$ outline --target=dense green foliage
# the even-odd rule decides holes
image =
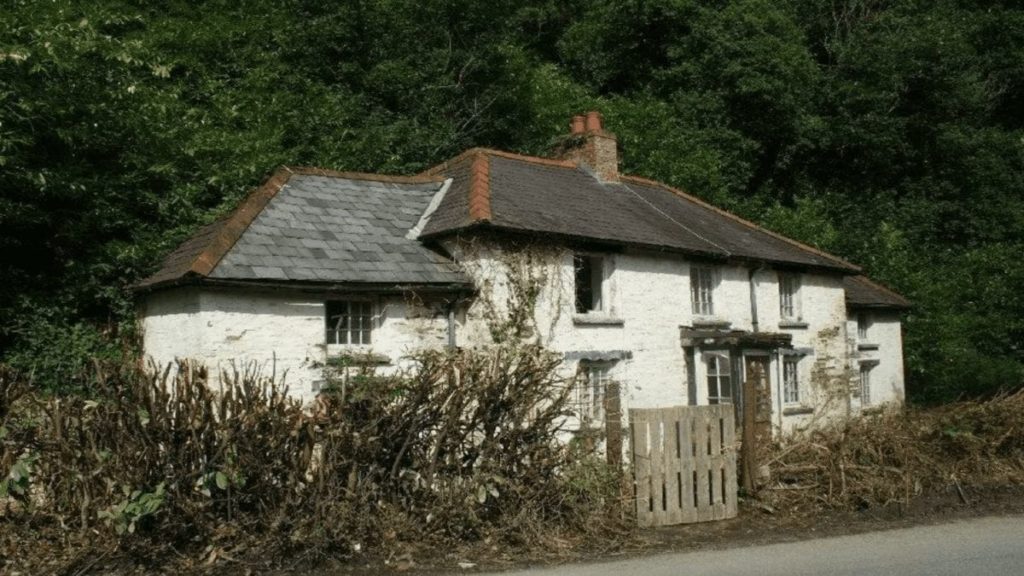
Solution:
[[[198,225],[220,215],[279,163],[368,171],[413,172],[475,144],[543,154],[572,114],[596,106],[621,140],[625,170],[673,183],[770,227],[853,260],[916,302],[906,324],[910,392],[921,401],[1020,385],[1024,373],[1024,187],[1024,10],[1014,2],[887,0],[735,0],[573,0],[419,0],[150,2],[112,0],[36,2],[12,1],[0,14],[0,345],[4,358],[25,367],[41,360],[49,374],[70,373],[86,350],[116,355],[109,338],[132,332],[130,282],[154,268],[161,256]]]

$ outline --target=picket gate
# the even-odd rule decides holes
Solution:
[[[629,410],[629,421],[637,521],[641,527],[660,526],[727,519],[737,516],[737,446],[733,405],[711,405]]]

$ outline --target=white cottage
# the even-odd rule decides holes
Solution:
[[[622,408],[754,402],[758,423],[767,430],[787,430],[904,399],[900,314],[908,301],[861,275],[858,266],[764,229],[664,184],[619,173],[617,141],[594,112],[574,118],[557,158],[533,157],[475,148],[419,175],[402,177],[282,167],[227,218],[203,228],[168,256],[160,270],[136,286],[145,353],[160,364],[184,357],[203,362],[215,372],[253,361],[285,377],[292,393],[313,399],[323,381],[323,367],[329,358],[346,355],[396,367],[409,352],[426,347],[472,346],[489,340],[488,317],[500,313],[516,274],[530,276],[541,288],[532,315],[538,339],[564,356],[566,369],[579,373],[579,412],[583,418],[599,423],[610,400]]]

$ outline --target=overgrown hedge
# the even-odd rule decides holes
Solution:
[[[561,434],[569,387],[554,372],[559,359],[537,347],[516,345],[480,351],[423,353],[414,359],[414,368],[389,377],[351,368],[311,408],[288,396],[284,388],[251,370],[222,376],[219,389],[210,388],[205,370],[185,364],[156,373],[128,365],[97,367],[95,397],[38,397],[15,373],[2,373],[2,470],[9,472],[2,485],[0,527],[7,535],[4,547],[24,553],[22,562],[55,545],[58,557],[73,562],[76,554],[143,547],[155,563],[176,553],[190,558],[219,550],[230,556],[244,543],[266,563],[301,552],[339,557],[390,553],[408,543],[436,545],[484,541],[516,545],[543,545],[553,534],[584,534],[620,524],[619,476]]]

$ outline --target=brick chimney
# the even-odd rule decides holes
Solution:
[[[563,145],[560,156],[573,161],[593,171],[600,180],[608,182],[615,182],[619,181],[617,146],[617,139],[614,134],[604,130],[600,113],[596,111],[591,111],[584,115],[577,115],[573,117],[570,125],[571,131],[569,137]]]

